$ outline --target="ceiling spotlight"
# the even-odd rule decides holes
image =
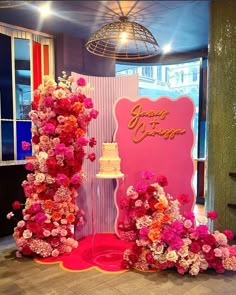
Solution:
[[[48,3],[41,5],[40,7],[39,5],[39,10],[42,17],[46,17],[51,14],[50,3]]]
[[[135,22],[127,20],[129,18],[125,16],[121,16],[118,21],[113,22],[105,25],[92,35],[86,44],[86,47],[88,51],[98,56],[112,58],[120,60],[129,60],[142,59],[151,57],[156,56],[159,52],[159,46],[157,42],[152,34],[148,29],[141,25]]]
[[[164,54],[169,53],[170,52],[172,48],[171,44],[167,44],[163,46],[162,50]]]

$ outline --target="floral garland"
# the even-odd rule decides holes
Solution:
[[[163,270],[169,268],[175,267],[180,274],[190,273],[191,275],[195,275],[209,268],[215,269],[216,272],[222,273],[226,270],[231,270],[236,271],[236,245],[229,246],[228,240],[233,240],[234,236],[231,230],[226,230],[222,233],[218,231],[210,232],[207,225],[208,219],[213,220],[217,218],[217,213],[213,211],[207,213],[207,217],[202,216],[196,221],[193,212],[186,212],[181,216],[179,209],[180,205],[184,205],[189,201],[189,197],[185,195],[180,195],[176,200],[171,196],[165,192],[163,187],[168,184],[166,177],[162,176],[158,177],[155,183],[149,183],[154,176],[149,170],[142,173],[142,178],[147,179],[127,188],[127,197],[123,200],[121,205],[123,209],[128,210],[129,222],[125,224],[121,223],[118,225],[123,232],[123,237],[128,238],[133,244],[132,248],[126,250],[123,257],[122,266],[127,269],[132,268],[144,271],[153,270]]]
[[[18,222],[13,235],[18,249],[17,256],[26,255],[38,255],[42,257],[46,257],[51,256],[56,257],[61,254],[71,251],[78,246],[78,242],[74,238],[72,229],[72,225],[77,224],[83,224],[83,217],[84,213],[75,203],[75,199],[78,195],[77,190],[83,181],[85,181],[85,175],[82,169],[83,160],[86,155],[85,148],[88,144],[92,148],[96,143],[95,138],[86,139],[86,134],[89,123],[92,119],[96,119],[98,113],[93,107],[92,99],[85,96],[84,90],[88,89],[88,86],[83,78],[78,78],[76,90],[72,92],[72,88],[73,78],[68,76],[63,71],[63,77],[59,77],[59,81],[58,85],[50,76],[45,76],[42,83],[35,92],[35,96],[39,98],[38,102],[34,101],[32,104],[32,110],[29,115],[33,123],[32,132],[32,147],[35,158],[27,162],[26,169],[31,172],[27,175],[27,179],[22,184],[26,198],[25,208],[23,210],[23,220]],[[96,157],[94,153],[90,153],[86,157],[93,162]],[[13,209],[20,209],[21,205],[17,201],[13,203]],[[23,142],[22,147],[27,150],[30,146],[29,143]],[[10,218],[15,214],[11,211],[7,217]]]

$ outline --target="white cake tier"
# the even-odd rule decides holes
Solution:
[[[102,143],[102,157],[109,158],[117,158],[118,156],[118,147],[117,143]]]

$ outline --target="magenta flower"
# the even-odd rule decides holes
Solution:
[[[195,231],[197,235],[199,238],[203,238],[207,237],[209,233],[209,229],[207,225],[200,225],[196,227]]]
[[[34,169],[34,164],[31,162],[27,162],[25,166],[26,170],[31,171],[35,170]]]
[[[143,194],[146,193],[148,185],[146,183],[142,182],[138,182],[134,187],[135,191],[139,194]]]
[[[31,205],[30,210],[34,213],[36,213],[41,210],[41,205],[37,203],[35,203]]]
[[[189,211],[188,212],[184,212],[183,214],[185,218],[190,220],[193,221],[195,217],[193,212]]]
[[[44,103],[46,107],[53,107],[53,105],[54,103],[52,98],[50,97],[45,97],[44,99]]]
[[[66,149],[65,144],[63,143],[61,144],[57,144],[55,148],[55,155],[64,154]]]
[[[178,235],[179,235],[183,232],[184,228],[183,223],[182,223],[179,221],[175,221],[170,225],[169,229],[176,233]]]
[[[79,137],[77,140],[77,144],[82,146],[86,146],[87,145],[89,141],[84,137]]]
[[[71,178],[71,183],[74,184],[80,184],[81,182],[81,177],[79,173],[74,174]]]
[[[44,133],[47,134],[54,134],[55,132],[55,125],[51,123],[46,123],[44,127],[43,128]]]
[[[86,80],[84,78],[80,77],[77,81],[77,85],[82,87],[86,86]]]
[[[141,177],[144,179],[149,180],[153,178],[154,176],[153,172],[149,170],[144,170],[146,171],[141,172]]]
[[[207,213],[207,217],[212,220],[214,220],[218,218],[218,213],[214,211],[210,211]]]
[[[26,151],[26,150],[30,150],[30,148],[31,144],[29,142],[23,141],[22,141],[21,145],[23,150]]]
[[[93,108],[93,103],[91,98],[85,98],[84,101],[84,106],[87,108]]]
[[[65,174],[59,173],[58,173],[56,179],[57,184],[65,186],[69,183],[69,179]]]
[[[147,227],[142,227],[144,228],[141,228],[139,232],[141,239],[146,238],[148,236],[149,230]]]
[[[42,212],[38,212],[34,217],[35,222],[39,224],[43,224],[44,222],[47,218],[47,216]]]
[[[90,113],[91,118],[96,119],[98,115],[99,112],[97,110],[93,109],[92,109]]]

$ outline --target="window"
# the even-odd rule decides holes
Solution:
[[[150,66],[145,66],[143,67],[142,68],[142,76],[148,78],[153,78],[153,68]]]
[[[31,142],[31,121],[28,114],[31,109],[31,103],[33,99],[33,89],[37,87],[41,82],[43,75],[53,75],[54,71],[50,61],[53,60],[53,53],[52,49],[53,43],[53,38],[48,35],[47,37],[26,32],[20,29],[18,30],[10,28],[8,24],[9,28],[0,26],[0,59],[4,58],[4,62],[0,62],[0,162],[8,161],[23,160],[28,156],[32,156],[32,150],[24,151],[21,146],[22,141]]]
[[[193,82],[197,81],[198,73],[198,71],[195,67],[192,71],[192,80]]]
[[[184,71],[181,71],[180,74],[182,84],[183,82],[184,84]]]
[[[165,82],[169,82],[170,76],[170,70],[167,66],[165,69]]]

